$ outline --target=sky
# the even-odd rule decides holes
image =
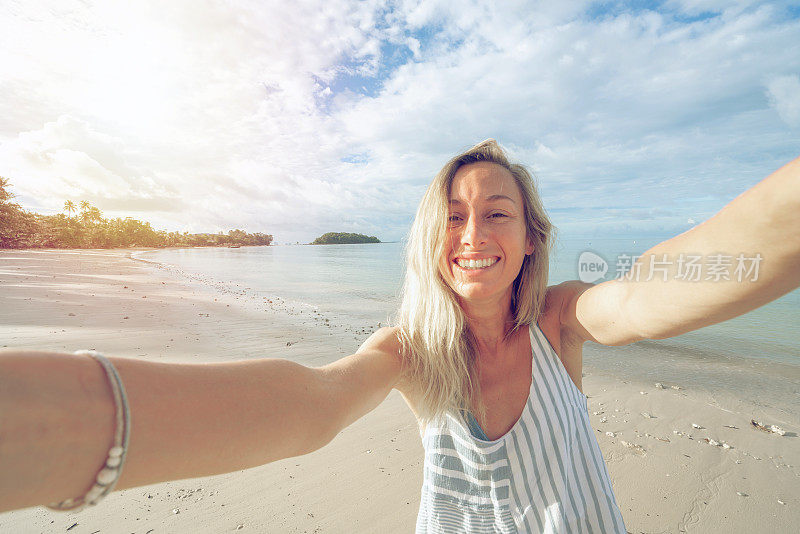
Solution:
[[[742,192],[800,154],[800,3],[723,0],[668,0],[661,2],[324,1],[320,2],[225,1],[51,2],[2,0],[0,16],[0,176],[10,179],[18,204],[47,215],[62,211],[65,200],[89,200],[108,217],[133,216],[168,231],[215,232],[236,228],[273,234],[277,243],[306,242],[328,231],[360,232],[388,241],[404,238],[426,185],[450,157],[491,136],[534,172],[545,207],[561,236],[642,233],[677,234],[707,219]]]

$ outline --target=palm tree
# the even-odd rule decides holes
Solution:
[[[4,177],[0,177],[0,202],[4,202],[10,200],[14,195],[7,189],[10,185],[10,180]]]
[[[70,214],[76,210],[76,206],[75,205],[71,200],[67,200],[64,204],[64,211],[68,212]]]
[[[93,206],[86,200],[82,200],[80,203],[80,217],[83,223],[88,223],[90,218],[90,212]]]

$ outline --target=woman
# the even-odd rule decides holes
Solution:
[[[581,389],[582,344],[588,340],[611,346],[674,336],[743,314],[796,288],[800,281],[800,159],[793,161],[734,200],[712,219],[647,251],[637,262],[641,265],[686,253],[758,253],[764,258],[757,279],[689,282],[677,279],[679,263],[674,260],[663,277],[618,279],[594,285],[574,281],[546,288],[552,229],[527,170],[511,163],[492,139],[454,158],[439,173],[422,199],[409,239],[407,270],[398,326],[378,330],[352,355],[320,368],[309,368],[286,360],[268,359],[212,364],[166,364],[110,357],[128,396],[125,404],[112,372],[83,355],[7,351],[0,356],[0,511],[82,497],[93,485],[99,466],[123,455],[124,469],[103,487],[118,489],[239,470],[314,451],[329,442],[338,432],[380,404],[393,388],[400,391],[417,417],[427,454],[417,532],[626,532],[588,418],[586,398]],[[114,416],[126,404],[136,421],[127,447],[120,438],[125,418]]]

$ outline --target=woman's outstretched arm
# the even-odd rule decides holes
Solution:
[[[241,470],[285,458],[309,453],[327,444],[339,431],[380,404],[400,378],[400,358],[385,349],[394,346],[392,330],[382,328],[357,353],[320,368],[311,368],[283,359],[263,359],[207,364],[172,364],[111,357],[127,391],[132,419],[129,449],[117,489]],[[0,351],[0,512],[80,497],[92,484],[114,439],[114,401],[104,370],[94,359],[69,353]]]
[[[713,217],[692,229],[649,249],[633,265],[630,279],[612,280],[595,285],[572,282],[574,294],[562,311],[562,323],[581,338],[609,345],[620,345],[643,339],[661,339],[678,335],[741,315],[773,300],[800,286],[800,157],[786,165],[734,199]]]

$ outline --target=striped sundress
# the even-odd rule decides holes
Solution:
[[[471,533],[626,533],[625,526],[613,493],[607,469],[589,420],[586,396],[575,386],[557,355],[537,325],[530,327],[532,354],[532,380],[529,396],[520,418],[508,432],[497,440],[489,441],[475,437],[461,420],[448,414],[429,424],[421,432],[425,451],[424,478],[416,527],[417,534],[466,532]]]

